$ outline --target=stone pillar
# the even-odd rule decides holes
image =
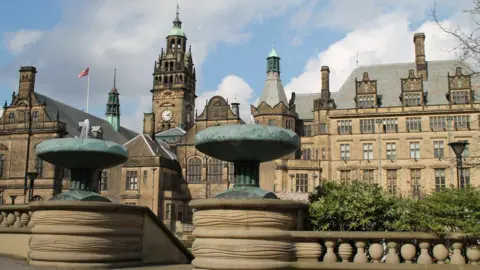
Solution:
[[[192,264],[196,269],[239,269],[240,265],[242,269],[291,269],[291,264],[295,259],[295,244],[289,231],[295,230],[297,223],[297,214],[298,208],[306,208],[306,204],[290,201],[284,201],[272,199],[203,199],[190,202],[190,206],[196,210],[192,221],[195,227],[193,234],[195,238],[192,248],[195,258]]]

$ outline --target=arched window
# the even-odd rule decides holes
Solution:
[[[187,167],[187,179],[188,183],[197,184],[197,183],[201,183],[202,169],[202,162],[201,158],[197,157],[193,157],[188,160]]]
[[[208,161],[208,173],[207,177],[209,182],[211,183],[218,184],[222,182],[223,171],[222,161],[218,160],[219,159],[210,158]]]

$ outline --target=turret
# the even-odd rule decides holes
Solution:
[[[114,71],[114,75],[113,86],[108,95],[108,101],[106,107],[106,115],[107,123],[108,121],[117,132],[120,128],[120,110],[119,95],[118,91],[116,87],[116,68]]]

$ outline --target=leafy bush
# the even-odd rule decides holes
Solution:
[[[326,182],[317,187],[309,197],[310,204],[309,213],[310,228],[319,231],[418,231],[439,233],[446,232],[459,232],[480,235],[480,189],[470,188],[464,190],[448,189],[430,194],[419,200],[395,197],[384,191],[379,185],[356,182],[348,184],[341,184],[334,182]]]

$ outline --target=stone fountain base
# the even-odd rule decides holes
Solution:
[[[291,269],[291,264],[295,259],[295,246],[290,232],[302,226],[302,214],[308,205],[303,203],[273,199],[220,199],[203,199],[190,202],[190,206],[195,209],[193,220],[195,227],[193,234],[195,238],[192,248],[195,258],[192,263],[196,270],[219,269]]]

